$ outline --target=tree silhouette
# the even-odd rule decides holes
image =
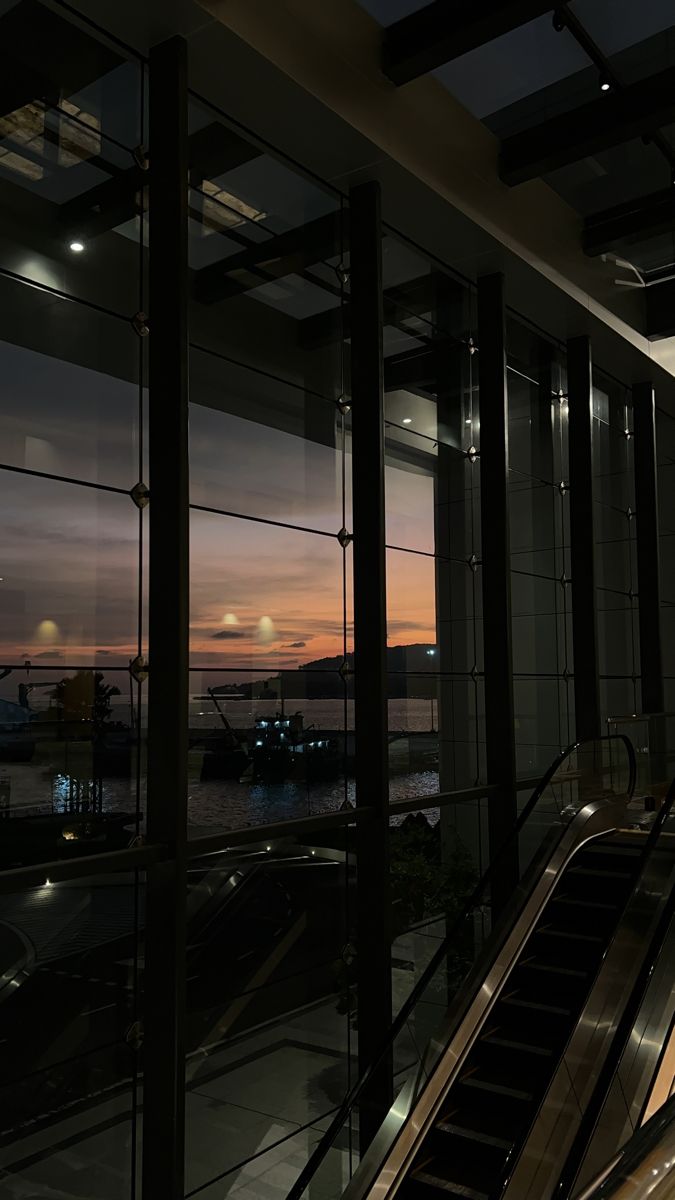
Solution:
[[[120,694],[120,689],[114,685],[106,684],[103,673],[81,670],[70,676],[59,681],[50,696],[55,700],[60,720],[77,723],[90,722],[95,736],[100,736],[111,719],[113,709],[112,697]]]

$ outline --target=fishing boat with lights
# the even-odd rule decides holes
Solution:
[[[278,783],[288,780],[304,780],[310,782],[324,781],[338,778],[343,769],[343,758],[338,739],[321,733],[312,727],[304,728],[303,714],[299,711],[289,716],[282,711],[272,716],[256,717],[255,726],[250,739],[251,777],[255,782]]]

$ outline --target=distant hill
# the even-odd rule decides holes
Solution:
[[[339,674],[344,662],[342,656],[326,657],[303,664],[296,670],[282,670],[276,675],[252,682],[237,683],[215,687],[213,692],[222,695],[232,694],[259,699],[273,699],[282,697],[286,700],[297,699],[339,699],[353,695],[353,676],[354,656],[349,654],[346,661],[347,671]],[[389,698],[428,698],[437,696],[435,673],[439,670],[434,645],[425,643],[389,647],[387,653]]]

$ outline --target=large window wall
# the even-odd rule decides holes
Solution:
[[[480,564],[480,433],[473,349],[470,293],[389,234],[383,241],[385,427],[385,480],[390,800],[395,802],[471,787],[485,781],[482,676],[482,588]]]
[[[136,313],[146,308],[142,172],[137,148],[147,141],[144,116],[145,65],[68,18],[60,6],[22,3],[3,4],[2,37],[13,64],[12,102],[0,121],[0,488],[3,512],[0,677],[0,938],[3,947],[1,1036],[3,1065],[0,1112],[3,1187],[12,1194],[79,1193],[85,1176],[91,1197],[132,1196],[140,1176],[140,1138],[143,932],[146,888],[145,852],[127,850],[144,831],[147,620],[147,472],[146,342]],[[136,179],[121,195],[119,180]]]
[[[189,142],[196,146],[191,168],[189,262],[194,279],[190,357],[190,766],[188,818],[191,834],[338,809],[347,796],[347,761],[351,748],[347,659],[350,652],[351,504],[349,485],[349,416],[343,403],[348,365],[342,330],[347,281],[347,225],[342,200],[234,134],[213,112],[191,101]]]
[[[559,349],[511,318],[508,327],[509,499],[516,767],[519,778],[541,775],[555,756],[574,740],[573,654],[570,543],[568,415],[563,359]]]
[[[593,380],[592,439],[598,633],[598,662],[600,681],[600,700],[603,719],[616,718],[640,712],[640,663],[634,455],[634,439],[631,396],[628,390],[596,369]]]
[[[492,348],[479,337],[475,288],[374,218],[359,240],[382,262],[381,277],[355,286],[353,199],[307,175],[185,88],[180,51],[148,65],[70,15],[66,5],[6,3],[0,30],[16,51],[23,101],[0,121],[0,473],[5,531],[0,579],[0,940],[5,948],[0,1033],[7,1058],[2,1090],[2,1169],[16,1195],[86,1190],[90,1200],[150,1195],[215,1197],[287,1189],[495,852],[495,805],[528,796],[527,785],[575,735],[567,384],[564,348],[508,315],[506,389],[485,398],[484,414],[508,404],[508,487],[482,486],[479,362]],[[628,392],[597,369],[593,381],[593,474],[599,663],[603,719],[640,706],[633,442]],[[359,512],[352,474],[359,426],[352,363],[365,311],[381,376],[368,401],[382,406],[381,438],[365,446],[383,493],[381,550],[386,560],[386,614],[354,642],[370,583],[354,569]],[[508,529],[512,667],[496,680],[483,651],[494,604],[483,588],[488,531],[502,520]],[[487,770],[486,695],[513,691],[516,781]],[[671,568],[667,470],[673,462],[667,396],[659,413],[664,651],[670,655]],[[167,453],[189,469],[189,495],[168,520],[160,466]],[[150,157],[147,111],[157,112],[158,81],[180,111],[163,108],[173,136]],[[148,641],[157,613],[180,614],[190,657],[184,672],[181,645]],[[152,275],[168,244],[151,241],[157,227],[187,241],[180,273]],[[360,703],[354,697],[373,643],[382,648],[384,669]],[[154,344],[181,368],[159,388]],[[183,303],[190,334],[179,347],[170,320]],[[155,784],[165,755],[178,764],[179,777]],[[411,1064],[405,1045],[392,1070],[399,1079]],[[189,418],[189,439],[175,438],[176,416]],[[36,54],[45,86],[32,95]],[[381,1000],[375,1038],[372,995]]]
[[[675,417],[658,405],[656,411],[656,436],[658,475],[658,509],[660,536],[661,623],[665,710],[675,714],[675,515],[672,502],[673,486],[675,479]]]

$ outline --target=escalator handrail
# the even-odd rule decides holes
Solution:
[[[639,1195],[645,1194],[639,1179],[640,1168],[650,1153],[657,1148],[675,1123],[675,1096],[671,1096],[644,1125],[637,1129],[630,1139],[619,1149],[601,1173],[590,1182],[581,1195],[581,1200],[609,1200],[620,1189],[620,1194],[624,1195],[624,1185],[627,1179],[634,1179],[640,1190]],[[653,1176],[648,1182],[653,1182]]]
[[[607,1055],[598,1075],[597,1081],[589,1101],[585,1107],[581,1121],[553,1194],[560,1197],[566,1197],[570,1195],[606,1100],[610,1087],[628,1043],[652,976],[652,968],[661,950],[669,927],[675,914],[675,885],[665,904],[653,933],[642,965],[623,1010]],[[652,827],[644,853],[644,862],[648,858],[658,839],[666,821],[671,814],[675,800],[675,778],[670,785],[664,802]]]
[[[632,743],[626,735],[616,734],[594,739],[584,739],[571,744],[557,756],[542,778],[515,822],[511,832],[480,879],[455,920],[450,931],[440,943],[420,977],[389,1027],[379,1050],[349,1091],[288,1194],[287,1200],[300,1200],[312,1178],[326,1157],[337,1135],[362,1092],[381,1066],[424,991],[447,955],[448,946],[473,912],[498,866],[517,839],[523,827],[551,781],[566,759],[584,745],[608,742],[623,742],[627,752],[629,765],[629,778],[626,793],[629,800],[634,793],[636,778],[636,759]]]

